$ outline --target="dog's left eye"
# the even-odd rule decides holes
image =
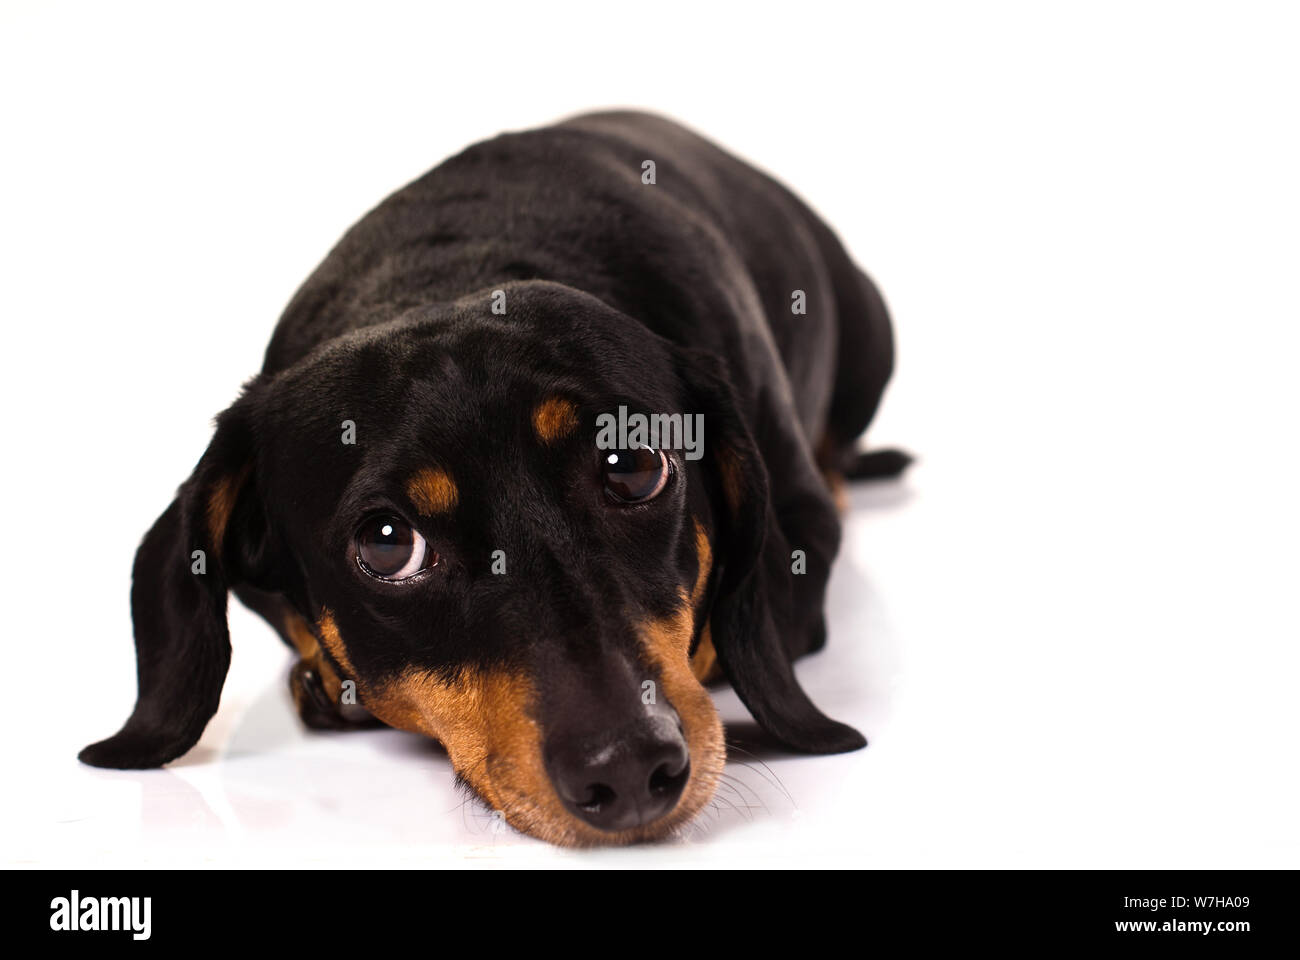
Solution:
[[[661,452],[645,447],[634,449],[609,450],[603,453],[602,470],[606,493],[615,501],[622,504],[642,503],[654,498],[665,488],[671,472],[669,459]]]
[[[394,516],[378,516],[365,522],[356,535],[357,564],[368,574],[384,580],[405,580],[437,563],[438,555],[430,549],[424,538],[407,523]]]

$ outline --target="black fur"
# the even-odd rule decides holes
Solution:
[[[478,143],[392,196],[351,229],[292,299],[268,346],[263,371],[220,419],[210,448],[138,550],[132,599],[139,667],[139,703],[121,732],[82,751],[85,762],[108,767],[156,767],[193,746],[217,706],[231,652],[224,613],[230,588],[283,631],[283,611],[315,621],[326,607],[336,616],[357,675],[383,678],[412,664],[450,673],[465,665],[526,664],[540,679],[586,668],[593,650],[627,647],[636,619],[669,615],[696,569],[692,518],[708,529],[716,563],[708,588],[713,637],[724,672],[760,724],[792,749],[831,753],[864,746],[860,733],[820,713],[794,678],[791,661],[824,642],[823,596],[841,529],[821,467],[862,475],[900,472],[902,456],[854,455],[854,441],[870,423],[893,366],[893,340],[883,300],[826,226],[784,187],[678,125],[637,113],[606,113]],[[662,497],[641,507],[611,510],[595,484],[594,417],[623,403],[639,411],[705,414],[705,459],[675,459],[677,477]],[[417,589],[366,581],[349,553],[357,524],[376,507],[406,514],[444,557],[441,573]],[[464,496],[453,516],[417,521],[403,492],[404,478],[433,462],[448,467]],[[553,448],[535,442],[529,412],[549,393],[574,399],[582,428]],[[209,543],[207,505],[218,484],[246,472],[221,543]],[[489,575],[490,555],[500,548],[509,559],[510,577]],[[194,549],[208,551],[208,574],[189,572]],[[794,549],[807,552],[807,574],[791,576]],[[491,314],[491,292],[506,292],[507,315]],[[343,420],[356,423],[357,445],[339,442]],[[805,291],[807,313],[791,313],[794,290]],[[641,182],[645,159],[657,163],[655,184]],[[738,483],[722,482],[729,462]]]

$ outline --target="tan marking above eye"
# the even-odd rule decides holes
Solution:
[[[533,412],[532,419],[534,430],[541,441],[546,444],[551,444],[565,437],[577,429],[579,422],[577,407],[572,401],[559,397],[549,397],[538,404]]]
[[[408,497],[422,516],[432,516],[449,512],[456,507],[459,497],[457,485],[449,473],[442,468],[423,468],[409,479],[406,490]]]

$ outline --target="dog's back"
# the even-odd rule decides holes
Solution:
[[[551,127],[503,135],[472,146],[393,195],[352,228],[293,298],[267,351],[265,373],[288,367],[315,346],[354,327],[385,322],[413,308],[498,288],[511,280],[547,279],[585,290],[673,341],[707,349],[723,357],[740,392],[751,395],[773,381],[782,384],[809,443],[841,460],[870,421],[892,369],[893,349],[888,315],[873,283],[853,264],[831,230],[784,186],[676,123],[640,112],[586,114]]]

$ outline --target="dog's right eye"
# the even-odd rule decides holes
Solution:
[[[609,451],[604,457],[602,468],[606,493],[617,504],[638,504],[652,499],[661,493],[672,473],[669,459],[661,452],[647,447]]]
[[[438,555],[431,550],[422,536],[403,520],[392,516],[378,516],[366,521],[356,535],[356,552],[358,565],[367,573],[380,579],[398,581],[408,579],[437,563]]]

